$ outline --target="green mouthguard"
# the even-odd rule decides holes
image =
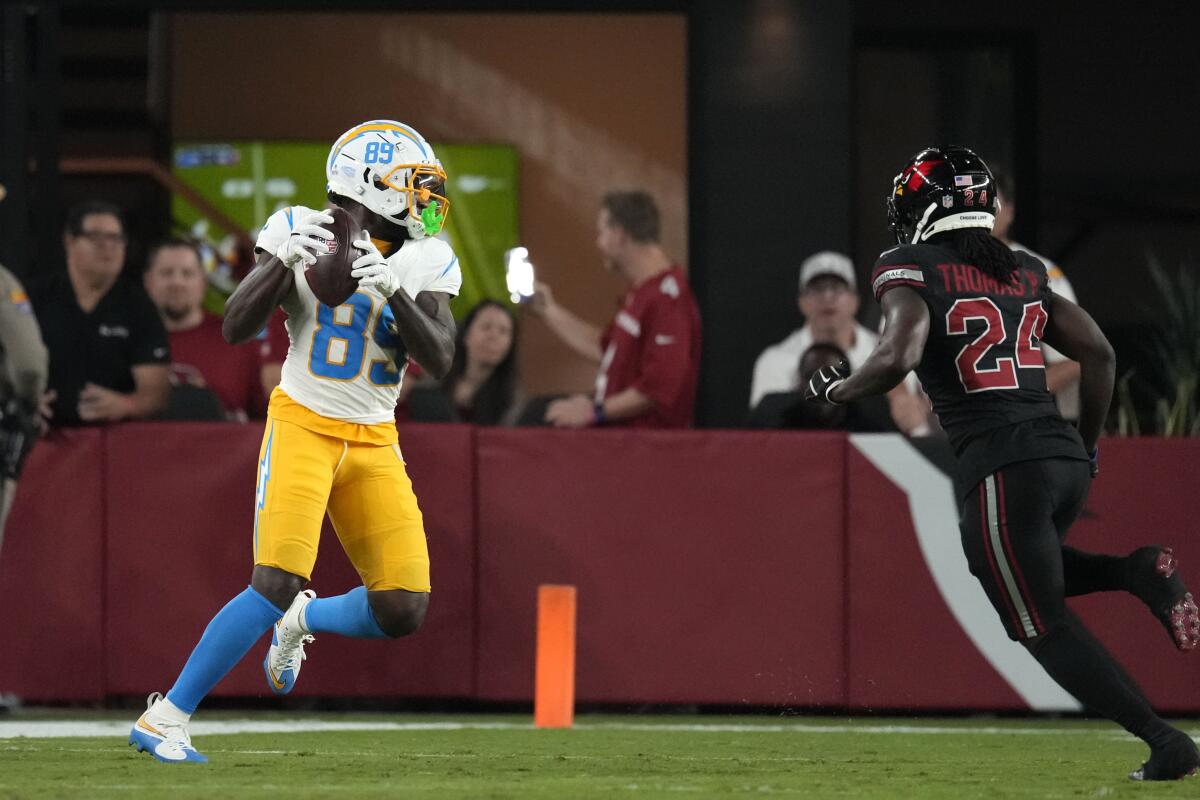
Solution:
[[[445,220],[445,213],[439,213],[439,206],[438,201],[434,200],[421,211],[420,218],[427,235],[434,236],[441,232]]]

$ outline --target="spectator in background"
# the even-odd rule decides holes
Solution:
[[[459,325],[454,357],[450,370],[438,385],[415,387],[407,399],[410,418],[418,422],[467,422],[479,425],[512,425],[519,410],[515,319],[508,307],[494,300],[484,300],[474,306]]]
[[[1072,287],[1062,270],[1049,259],[1012,240],[1009,236],[1012,224],[1015,217],[1016,199],[1015,185],[1007,171],[992,169],[998,191],[999,207],[991,233],[1014,250],[1023,251],[1041,260],[1046,266],[1050,289],[1056,294],[1074,303],[1078,303]],[[1079,397],[1080,365],[1043,343],[1041,349],[1046,367],[1045,376],[1048,390],[1054,395],[1061,415],[1073,423],[1079,418]]]
[[[819,343],[812,344],[801,356],[797,367],[797,390],[770,393],[762,397],[751,413],[749,423],[750,428],[820,429],[858,432],[894,432],[898,429],[892,419],[888,403],[882,395],[842,405],[817,405],[805,401],[803,388],[820,368],[836,365],[848,357],[835,343]]]
[[[261,361],[258,341],[232,346],[223,339],[221,319],[202,307],[208,280],[195,244],[175,237],[155,246],[150,252],[143,280],[146,291],[157,309],[168,334],[171,354],[171,400],[163,416],[172,419],[226,419],[240,421],[265,415],[266,401],[260,378]]]
[[[46,411],[52,425],[67,426],[151,417],[166,406],[170,388],[167,364],[170,360],[166,333],[154,307],[138,284],[122,277],[127,241],[121,211],[115,205],[90,201],[69,210],[63,236],[67,269],[32,287],[31,296],[49,353],[49,387],[52,399]]]
[[[801,357],[815,342],[830,343],[846,353],[852,369],[857,368],[871,352],[877,340],[875,333],[859,323],[856,318],[859,306],[854,265],[847,256],[831,251],[822,251],[808,257],[801,263],[797,301],[805,323],[781,342],[765,349],[755,362],[749,406],[756,407],[765,394],[794,391],[798,386],[797,365]]]
[[[750,407],[755,408],[766,394],[795,391],[799,386],[796,366],[803,354],[815,343],[831,343],[846,354],[852,370],[857,369],[872,351],[878,338],[876,334],[858,322],[859,299],[854,266],[849,257],[833,251],[822,251],[805,258],[800,267],[797,302],[805,323],[781,342],[765,349],[755,362],[750,395]],[[929,406],[916,384],[915,375],[887,395],[893,418],[900,430],[910,435],[928,434]]]
[[[286,326],[287,315],[281,310],[277,310],[258,337],[260,362],[260,383],[265,397],[268,401],[272,391],[281,381],[282,366],[290,347],[290,341]]]
[[[529,305],[565,343],[599,366],[594,396],[576,395],[552,401],[546,408],[545,421],[557,427],[579,428],[600,425],[655,428],[680,428],[692,425],[700,355],[700,321],[697,306],[682,268],[674,263],[660,247],[660,218],[653,197],[643,192],[614,192],[606,195],[598,215],[596,244],[606,266],[631,286],[617,315],[603,332],[557,304],[548,286],[538,283]]]

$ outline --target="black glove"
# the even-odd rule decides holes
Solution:
[[[1098,454],[1099,450],[1097,445],[1089,454],[1090,470],[1090,474],[1092,478],[1095,478],[1099,472]]]
[[[846,360],[842,359],[838,364],[821,368],[810,378],[805,393],[805,400],[826,403],[832,405],[840,405],[835,401],[829,397],[830,391],[836,386],[844,381],[850,374],[850,367]]]
[[[36,409],[15,398],[5,403],[0,410],[0,478],[18,480],[24,462],[39,434]]]

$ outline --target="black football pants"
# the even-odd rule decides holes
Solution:
[[[960,523],[963,544],[969,565],[1002,619],[1009,636],[1025,645],[1050,676],[1084,705],[1110,719],[1153,746],[1167,745],[1178,732],[1159,719],[1134,681],[1065,606],[1067,587],[1072,586],[1072,594],[1119,588],[1112,565],[1122,560],[1068,550],[1065,568],[1062,541],[1085,503],[1091,480],[1087,461],[1053,458],[1009,464],[986,477],[966,498]]]
[[[978,484],[965,498],[960,525],[963,546],[971,572],[979,579],[991,603],[998,612],[1011,639],[1026,640],[1045,633],[1065,619],[1065,586],[1062,546],[1068,530],[1082,509],[1090,487],[1089,463],[1081,460],[1054,458],[1020,462],[1004,466]]]

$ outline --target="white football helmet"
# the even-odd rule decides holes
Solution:
[[[407,229],[412,239],[436,235],[444,227],[450,204],[445,196],[446,174],[431,147],[419,133],[405,124],[391,120],[373,120],[355,126],[339,137],[331,149],[326,168],[328,191],[355,201],[388,220]]]

